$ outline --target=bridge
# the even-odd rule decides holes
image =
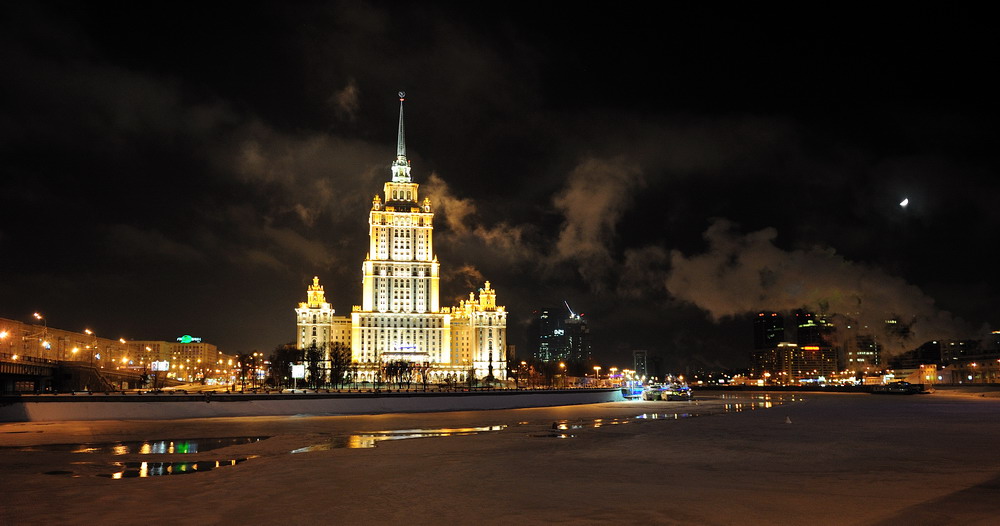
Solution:
[[[117,391],[141,386],[143,382],[142,373],[130,371],[111,371],[102,369],[88,362],[64,361],[7,353],[0,353],[0,393],[10,394],[16,393],[64,392],[89,390],[90,391]]]

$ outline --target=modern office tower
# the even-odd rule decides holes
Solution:
[[[784,319],[782,315],[776,312],[759,312],[754,320],[754,349],[765,349],[774,348],[779,343],[785,340],[785,336]]]
[[[649,377],[648,356],[648,350],[633,350],[633,368],[637,377]]]
[[[587,322],[582,315],[574,312],[566,304],[566,312],[559,308],[547,308],[536,311],[531,326],[529,334],[535,347],[534,352],[535,359],[545,362],[562,362],[576,364],[582,364],[591,358],[591,346],[589,330]]]

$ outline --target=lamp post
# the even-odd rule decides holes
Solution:
[[[47,335],[47,319],[42,315],[38,312],[34,312],[33,317],[37,320],[43,322],[43,330],[41,334],[40,344],[45,351],[49,350],[48,346]]]
[[[595,384],[599,382],[599,371],[600,371],[602,367],[600,366],[594,366],[595,374]]]

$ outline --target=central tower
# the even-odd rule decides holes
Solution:
[[[391,164],[391,179],[384,184],[383,196],[374,195],[369,216],[369,250],[362,267],[363,296],[362,305],[354,307],[352,314],[352,361],[375,363],[398,360],[432,364],[446,364],[451,362],[450,314],[439,305],[439,263],[433,251],[433,214],[429,198],[419,199],[418,184],[411,181],[410,162],[406,157],[403,107],[405,93],[399,92],[400,105],[396,160]]]

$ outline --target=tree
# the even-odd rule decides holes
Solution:
[[[313,344],[313,345],[301,351],[309,373],[309,380],[308,385],[314,388],[319,387],[323,382],[323,378],[321,365],[323,352]]]
[[[241,386],[241,391],[245,390],[246,386],[246,381],[248,374],[251,369],[254,358],[253,356],[247,353],[239,353],[237,356],[239,367],[239,379]]]
[[[282,388],[290,383],[291,372],[290,368],[293,363],[301,362],[303,357],[303,352],[295,348],[294,344],[280,345],[274,350],[270,356],[271,367],[269,372],[270,376],[269,380],[272,385],[278,388]]]
[[[519,388],[521,379],[524,379],[527,373],[527,362],[517,360],[512,357],[508,357],[507,362],[507,377],[515,382],[515,389]]]
[[[351,352],[347,346],[340,342],[333,342],[329,344],[329,364],[330,382],[339,388],[343,386],[345,379],[349,377],[352,371]]]

